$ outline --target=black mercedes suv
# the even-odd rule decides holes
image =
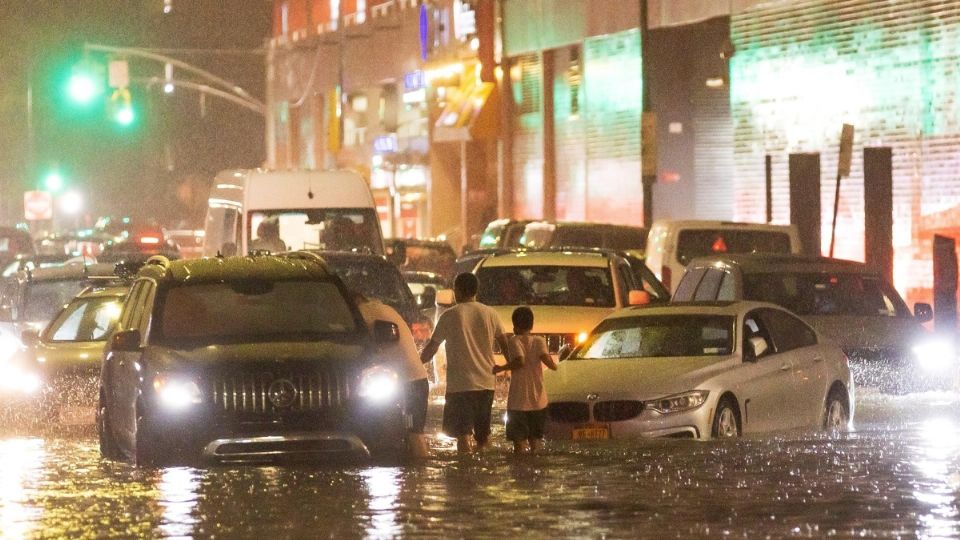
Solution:
[[[374,360],[375,344],[399,339],[396,325],[380,320],[368,330],[342,283],[318,256],[307,253],[293,253],[281,256],[252,256],[173,261],[154,256],[138,273],[106,350],[102,365],[97,425],[102,456],[112,459],[125,459],[148,466],[177,462],[257,462],[296,459],[322,460],[335,457],[398,457],[403,450],[405,431],[398,375]]]

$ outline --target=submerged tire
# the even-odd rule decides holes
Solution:
[[[106,408],[101,397],[98,403],[97,416],[97,428],[98,432],[99,446],[101,457],[112,460],[116,460],[120,458],[120,452],[111,434],[110,427],[108,421]]]
[[[152,427],[149,421],[138,411],[136,422],[135,457],[135,462],[138,467],[154,467],[162,464],[162,460],[166,457],[163,451],[161,438]]]
[[[718,403],[712,426],[712,437],[716,439],[729,439],[738,438],[741,434],[740,419],[739,410],[735,402],[731,397],[727,396],[722,398]]]
[[[826,431],[835,432],[846,431],[849,423],[849,410],[845,399],[841,391],[837,389],[833,389],[829,394],[826,401],[823,427]]]

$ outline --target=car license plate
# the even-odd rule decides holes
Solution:
[[[610,438],[609,428],[606,426],[589,426],[591,427],[577,428],[572,430],[572,438],[574,441],[581,440],[606,440]]]
[[[95,423],[95,408],[91,406],[87,407],[79,406],[69,406],[60,410],[59,415],[59,420],[62,425],[91,425]]]

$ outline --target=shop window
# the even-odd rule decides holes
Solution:
[[[519,114],[539,113],[541,106],[541,87],[542,65],[538,55],[533,54],[519,57],[512,62],[510,73],[513,83],[514,97]]]
[[[566,74],[569,91],[569,96],[570,116],[575,116],[579,114],[581,106],[580,90],[582,81],[582,72],[581,51],[579,45],[575,45],[570,48],[569,53],[569,61]]]
[[[397,86],[394,84],[386,84],[381,89],[379,107],[379,116],[381,128],[385,132],[391,133],[398,131],[398,110],[399,102]]]

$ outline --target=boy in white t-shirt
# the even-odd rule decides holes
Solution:
[[[549,354],[546,342],[543,337],[530,335],[535,317],[529,307],[519,307],[511,314],[515,334],[509,339],[508,350],[508,363],[503,366],[495,366],[493,372],[512,371],[507,406],[506,437],[513,442],[515,453],[527,453],[537,450],[544,435],[548,400],[543,383],[543,365],[552,370],[557,370],[557,364]]]

